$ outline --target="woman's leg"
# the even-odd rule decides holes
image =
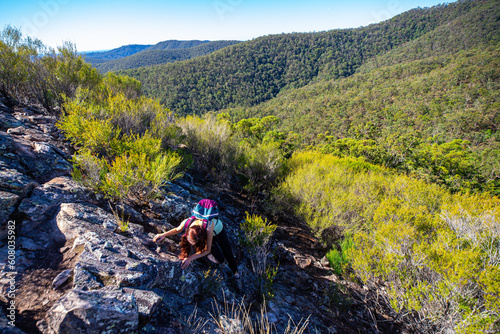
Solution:
[[[214,236],[211,249],[211,253],[208,256],[212,255],[217,262],[215,263],[223,263],[225,260],[224,254],[219,245],[216,241],[216,236]],[[214,261],[209,257],[209,258],[212,262],[216,262]]]
[[[223,228],[222,231],[218,235],[214,236],[213,240],[215,241],[212,245],[212,249],[211,253],[218,259],[219,259],[217,255],[213,253],[215,244],[217,245],[216,249],[221,251],[224,257],[227,261],[230,268],[234,275],[237,271],[237,264],[233,254],[230,242],[226,232]]]

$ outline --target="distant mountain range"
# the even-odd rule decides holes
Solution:
[[[177,61],[190,59],[199,56],[209,54],[225,47],[239,43],[239,41],[210,41],[206,40],[202,41],[198,40],[181,41],[177,40],[166,40],[153,45],[145,45],[133,44],[119,47],[108,51],[83,53],[85,59],[102,72],[130,69],[146,66],[159,65]]]

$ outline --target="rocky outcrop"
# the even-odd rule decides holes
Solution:
[[[117,287],[112,289],[102,289],[90,291],[82,291],[77,289],[73,289],[57,302],[49,311],[46,318],[38,324],[41,332],[50,334],[63,333],[129,333],[137,330],[139,323],[139,310],[136,299],[133,294],[125,292]]]

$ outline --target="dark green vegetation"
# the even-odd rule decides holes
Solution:
[[[103,76],[69,52],[66,57],[32,58],[30,43],[2,44],[1,93],[13,99],[49,96],[65,110],[59,126],[79,149],[75,157],[75,177],[114,201],[142,202],[160,194],[164,183],[186,169],[195,169],[210,182],[248,194],[269,216],[291,218],[287,221],[305,225],[320,238],[337,275],[373,286],[382,282],[393,309],[402,314],[414,314],[432,326],[431,332],[486,333],[500,332],[500,200],[497,196],[500,192],[500,59],[500,0],[478,0],[409,11],[383,23],[357,29],[337,30],[318,33],[268,36],[238,44],[201,57],[166,65],[125,71],[136,79],[111,73]],[[45,94],[34,94],[29,82],[38,69],[58,84],[39,91]],[[57,87],[70,87],[65,94]]]
[[[477,1],[467,1],[444,6],[422,9],[414,9],[381,23],[355,29],[334,30],[317,33],[298,33],[266,36],[249,41],[207,56],[180,63],[169,64],[152,68],[140,68],[124,72],[141,81],[146,94],[159,99],[168,107],[179,114],[201,114],[234,106],[252,106],[275,97],[283,90],[300,87],[317,80],[347,77],[355,73],[357,69],[375,56],[380,55],[437,30],[445,29],[444,36],[451,32],[450,38],[454,43],[453,47],[445,40],[441,41],[444,47],[462,49],[470,44],[481,43],[482,32],[468,34],[461,31],[475,29],[492,20],[492,27],[498,31],[498,22],[495,15],[498,7],[498,3]],[[495,38],[494,30],[490,30],[490,37]]]
[[[200,56],[209,54],[218,50],[234,44],[239,43],[239,41],[185,41],[169,40],[150,46],[133,45],[119,48],[105,53],[86,54],[85,58],[99,70],[104,73],[110,71],[130,69],[147,66],[159,65],[194,58]]]

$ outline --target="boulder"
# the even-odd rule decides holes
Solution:
[[[152,291],[144,290],[129,288],[123,288],[124,292],[132,295],[135,297],[139,312],[139,315],[142,321],[143,322],[147,322],[151,317],[154,313],[162,301],[162,297]]]
[[[173,194],[168,194],[161,203],[161,207],[156,209],[160,209],[163,214],[163,217],[170,222],[180,222],[185,218],[189,217],[193,208],[197,203],[188,201],[184,198]]]
[[[50,181],[35,188],[29,198],[24,198],[19,206],[19,212],[27,216],[22,227],[22,232],[26,233],[32,230],[39,225],[51,219],[57,212],[61,203],[81,202],[86,200],[90,195],[89,190],[80,185],[69,177],[64,176],[55,178]]]
[[[23,161],[29,168],[34,177],[42,182],[46,182],[57,176],[70,175],[72,170],[72,165],[51,145],[47,143],[34,143],[33,151],[36,155],[35,157],[29,156],[20,156]]]
[[[111,214],[96,206],[86,203],[62,203],[55,220],[59,231],[66,240],[75,238],[72,250],[80,254],[75,266],[74,285],[83,290],[90,290],[106,286],[136,287],[146,289],[152,287],[159,282],[179,282],[178,285],[185,286],[184,282],[177,280],[183,273],[174,254],[164,254],[162,258],[134,238],[113,232],[103,227],[104,221],[114,219]],[[138,233],[142,230],[137,226]]]
[[[138,331],[139,321],[139,309],[134,296],[118,288],[103,289],[90,291],[85,291],[73,289],[56,302],[48,312],[46,318],[38,323],[37,325],[41,332],[49,334],[72,333],[129,333]]]

